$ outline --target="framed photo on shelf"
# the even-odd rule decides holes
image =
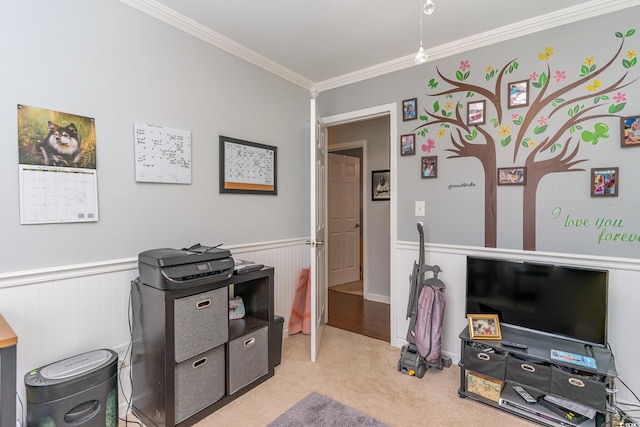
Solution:
[[[467,102],[467,114],[468,112],[467,123],[469,125],[480,125],[485,123],[485,100],[481,101]]]
[[[257,194],[277,195],[277,147],[241,140],[224,136],[219,136],[219,193],[226,193]]]
[[[517,167],[515,168],[498,168],[498,185],[526,185],[526,167]]]
[[[432,178],[437,178],[437,156],[426,156],[421,158],[421,176],[423,179]]]
[[[467,314],[467,316],[469,327],[469,334],[470,338],[475,339],[502,340],[498,316],[497,314]]]
[[[513,82],[508,84],[508,94],[509,98],[508,103],[508,108],[514,108],[528,106],[529,102],[528,100],[529,84],[529,80],[522,80],[524,81]]]
[[[400,146],[401,152],[401,156],[406,156],[415,155],[415,134],[407,134],[405,135],[401,135],[401,142]]]
[[[389,169],[383,170],[372,171],[372,179],[371,183],[372,187],[372,201],[390,200],[390,193],[391,189],[390,184],[390,170]]]
[[[590,178],[591,178],[590,187],[591,197],[617,197],[619,193],[619,167],[608,167],[606,168],[592,168]]]
[[[624,147],[640,146],[640,115],[638,116],[625,117],[621,118],[621,146]]]
[[[417,119],[417,98],[410,99],[402,101],[403,111],[403,121],[407,121]]]

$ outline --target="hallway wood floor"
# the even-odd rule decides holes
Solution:
[[[328,324],[337,328],[349,331],[388,342],[390,342],[390,305],[382,303],[365,300],[360,296],[334,290],[330,286],[328,294]]]

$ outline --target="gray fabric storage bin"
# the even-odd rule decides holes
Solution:
[[[230,341],[228,345],[229,362],[228,379],[228,393],[233,394],[245,386],[269,372],[269,365],[268,348],[269,344],[268,325],[261,328],[235,339]]]
[[[598,411],[603,412],[606,410],[606,387],[605,382],[590,379],[581,375],[576,375],[565,371],[558,367],[553,366],[551,373],[551,393],[572,401],[577,401]]]
[[[501,380],[505,380],[506,363],[507,355],[498,353],[496,349],[482,349],[471,346],[468,343],[465,351],[463,363],[464,363],[464,369],[476,372],[495,379]]]
[[[511,356],[507,357],[506,379],[525,386],[529,386],[544,392],[549,392],[551,384],[551,367],[549,363],[541,361],[524,360]]]
[[[174,329],[175,359],[178,363],[182,361],[225,343],[228,339],[228,291],[227,286],[174,300],[175,324]]]
[[[225,356],[224,345],[222,345],[179,363],[175,368],[175,416],[176,422],[180,422],[193,415],[221,398],[225,395]]]

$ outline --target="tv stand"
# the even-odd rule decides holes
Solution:
[[[524,344],[528,348],[522,349],[503,345],[501,341],[471,338],[467,327],[461,333],[460,387],[458,392],[460,397],[468,397],[526,419],[548,426],[613,427],[613,415],[606,409],[614,405],[613,389],[617,373],[612,352],[607,348],[588,345],[546,334],[501,325],[502,340]],[[512,389],[514,385],[522,387],[540,402],[547,396],[568,400],[591,410],[594,417],[573,424],[557,411],[552,411],[546,403],[528,403]],[[559,361],[551,358],[551,349],[596,359],[596,367],[581,366],[566,360]]]

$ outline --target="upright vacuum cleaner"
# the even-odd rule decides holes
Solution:
[[[400,359],[398,363],[398,371],[405,374],[422,378],[429,367],[434,367],[439,370],[452,365],[451,358],[441,355],[441,330],[446,302],[445,284],[438,278],[438,274],[442,271],[438,265],[430,266],[424,264],[424,235],[422,223],[417,224],[420,241],[420,251],[418,264],[414,261],[413,269],[410,279],[410,292],[407,310],[407,317],[410,321],[406,339],[408,343],[402,347]],[[426,272],[432,272],[434,277],[425,279]]]

